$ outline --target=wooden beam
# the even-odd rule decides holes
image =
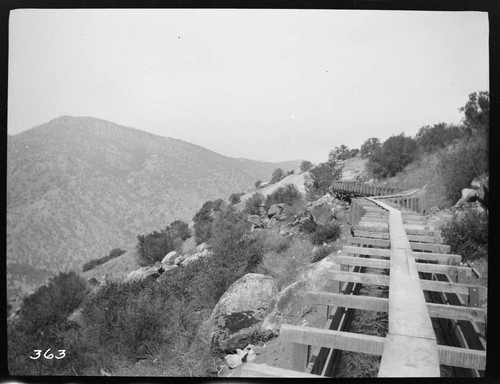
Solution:
[[[457,264],[461,262],[461,256],[453,254],[421,252],[413,251],[413,255],[416,260],[436,261],[440,264]]]
[[[308,296],[311,302],[321,305],[330,306],[351,308],[361,310],[368,310],[382,312],[387,312],[389,308],[389,300],[385,298],[374,297],[370,296],[359,296],[325,292],[309,292]],[[486,311],[482,309],[460,306],[449,305],[443,304],[427,303],[428,312],[431,317],[459,320],[474,321],[484,323],[486,320]]]
[[[241,373],[240,377],[270,377],[303,378],[323,378],[323,376],[296,371],[275,367],[262,364],[246,363],[242,365]]]
[[[438,345],[438,352],[440,363],[444,365],[473,369],[484,370],[486,367],[486,351],[476,350]]]
[[[344,245],[342,251],[347,254],[369,255],[370,256],[390,257],[391,253],[391,249],[386,249],[370,248],[362,247],[348,246]]]
[[[483,287],[466,284],[462,284],[445,282],[429,280],[422,280],[421,278],[420,282],[423,290],[440,292],[460,294],[468,296],[469,292],[469,287],[476,287],[479,289],[485,288]]]
[[[331,280],[367,284],[386,286],[389,286],[389,276],[382,275],[376,274],[363,273],[349,272],[343,272],[335,270],[331,270],[329,274],[327,279]]]
[[[422,263],[416,263],[418,272],[434,273],[449,274],[453,275],[462,270],[465,271],[466,276],[470,277],[472,275],[472,271],[470,267],[459,266],[451,265],[436,264]]]
[[[389,240],[381,239],[373,239],[358,237],[347,237],[347,243],[350,244],[357,244],[374,246],[379,247],[384,247],[389,248],[390,244]]]
[[[486,319],[486,311],[482,309],[477,308],[460,306],[441,304],[427,303],[428,310],[431,317],[443,318],[447,319],[458,320],[474,321],[476,322],[485,323]]]
[[[349,295],[336,293],[322,292],[315,293],[310,292],[308,295],[311,302],[322,305],[352,308],[362,310],[368,310],[382,312],[387,312],[389,307],[388,299],[376,297]]]
[[[355,236],[358,237],[372,238],[379,239],[389,239],[389,233],[383,233],[358,230],[355,230],[354,233]]]
[[[410,241],[410,245],[412,250],[423,251],[428,251],[438,253],[449,253],[451,249],[452,248],[448,245],[439,244],[423,243],[414,242]]]
[[[373,258],[367,258],[355,257],[340,255],[335,255],[334,257],[336,262],[339,264],[345,264],[366,267],[384,269],[390,269],[390,260],[385,260]]]
[[[280,338],[287,342],[294,343],[298,343],[342,350],[346,351],[366,353],[376,355],[381,355],[383,350],[384,337],[370,336],[361,334],[346,332],[303,327],[285,324],[282,324],[280,331]]]
[[[433,235],[429,236],[416,235],[412,234],[407,234],[407,237],[409,241],[414,242],[418,242],[436,244],[443,244],[443,238],[436,236]]]

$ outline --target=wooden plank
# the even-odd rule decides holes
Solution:
[[[440,244],[424,243],[412,242],[410,240],[410,245],[412,250],[419,251],[426,251],[438,253],[449,253],[451,249],[452,248],[448,245]]]
[[[389,233],[385,233],[373,232],[367,231],[355,230],[353,234],[357,237],[371,238],[380,239],[389,239]]]
[[[419,235],[407,234],[408,240],[412,242],[419,242],[435,244],[443,244],[443,238],[442,238],[438,236],[423,236]]]
[[[442,318],[456,320],[474,321],[476,322],[485,323],[486,319],[486,311],[482,309],[469,307],[460,306],[443,304],[427,303],[429,314],[432,317]]]
[[[336,262],[340,264],[346,264],[350,265],[366,267],[384,269],[390,269],[390,260],[385,260],[370,258],[353,257],[349,256],[339,255],[334,256]]]
[[[323,376],[301,372],[285,369],[266,365],[262,364],[246,363],[242,365],[241,373],[240,377],[275,377],[298,378],[322,378]]]
[[[346,307],[361,310],[368,310],[382,312],[387,312],[389,308],[389,300],[385,298],[366,296],[347,295],[338,293],[320,292],[316,293],[308,293],[311,302],[322,305],[327,306]],[[482,309],[460,306],[441,304],[427,303],[427,308],[430,316],[432,317],[456,320],[474,321],[476,322],[485,323],[486,319],[486,311]]]
[[[427,280],[420,280],[421,286],[423,290],[440,292],[449,293],[459,294],[468,296],[469,292],[469,287],[473,287],[479,289],[486,289],[483,287],[466,284],[451,283],[447,282]]]
[[[423,272],[431,273],[452,274],[456,274],[460,270],[464,270],[467,276],[471,276],[472,272],[471,268],[462,266],[450,265],[437,264],[421,263],[416,263],[418,272]]]
[[[364,284],[368,284],[384,286],[389,286],[389,276],[382,275],[376,274],[363,273],[347,272],[343,272],[335,270],[331,270],[328,275],[328,280],[333,280],[338,281],[359,283]]]
[[[347,237],[347,243],[350,244],[357,244],[374,246],[379,247],[384,247],[389,248],[390,244],[389,240],[379,239],[371,239],[359,237]]]
[[[486,351],[483,351],[468,349],[439,345],[438,348],[439,359],[441,364],[446,365],[465,368],[483,370],[486,368]]]
[[[381,355],[383,350],[384,338],[380,337],[346,332],[303,327],[285,324],[280,327],[280,338],[287,342],[318,346],[322,347],[339,349],[346,351],[366,353],[376,355]]]
[[[437,346],[435,340],[429,339],[389,333],[386,337],[384,347],[383,353],[377,377],[440,377],[439,357]]]
[[[368,310],[382,312],[387,312],[389,307],[389,303],[388,299],[384,298],[365,296],[346,295],[344,294],[324,292],[310,293],[308,295],[311,302],[318,304],[331,306],[352,308],[362,310]]]
[[[369,248],[365,247],[348,246],[344,245],[342,251],[347,254],[370,255],[368,256],[390,257],[391,251],[390,249]]]
[[[457,264],[461,262],[461,256],[453,254],[421,252],[416,251],[412,251],[414,258],[417,260],[435,261],[441,264]]]

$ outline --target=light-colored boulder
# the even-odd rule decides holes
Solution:
[[[311,208],[310,212],[315,222],[320,225],[326,225],[330,224],[333,218],[331,207],[328,203],[325,203],[321,205],[316,205]]]
[[[179,265],[181,262],[185,260],[185,256],[183,255],[179,255],[181,256],[176,257],[174,261],[175,266],[176,265]]]
[[[200,244],[196,247],[196,251],[198,252],[202,252],[206,250],[208,250],[208,246],[206,242],[204,242]]]
[[[245,275],[230,286],[214,308],[211,317],[200,328],[198,334],[202,341],[216,349],[224,351],[231,351],[237,348],[243,348],[252,341],[261,330],[260,323],[269,310],[273,306],[278,293],[276,285],[271,277],[260,274],[251,273]]]
[[[151,278],[155,279],[158,278],[163,270],[153,266],[147,266],[141,268],[137,270],[132,271],[128,274],[124,280],[124,282],[132,281],[143,280],[147,278]]]
[[[172,252],[167,253],[165,257],[162,259],[161,263],[165,265],[169,265],[173,264],[174,260],[179,256],[178,252],[174,251],[170,251]]]

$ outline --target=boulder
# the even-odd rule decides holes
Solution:
[[[264,225],[259,215],[248,215],[247,219],[247,223],[248,222],[252,224],[257,227],[263,227]]]
[[[141,268],[137,270],[132,271],[128,274],[124,280],[124,282],[142,280],[149,278],[155,279],[159,277],[163,271],[163,268],[158,268],[154,266],[147,266]]]
[[[439,212],[439,208],[436,206],[434,206],[430,208],[429,211],[430,214],[435,214]]]
[[[285,204],[282,203],[278,204],[272,204],[267,213],[267,216],[270,218],[276,215],[278,215],[282,212],[284,205]]]
[[[176,257],[174,261],[174,263],[175,265],[179,265],[181,262],[185,260],[185,256],[181,255],[177,257]]]
[[[221,298],[215,307],[209,319],[203,323],[199,330],[198,335],[203,342],[210,345],[214,349],[232,353],[237,348],[243,348],[248,344],[254,342],[256,338],[270,336],[262,335],[260,323],[269,310],[274,304],[278,292],[272,277],[260,274],[250,273],[245,275],[231,285]]]
[[[190,256],[187,256],[180,264],[181,266],[185,266],[201,258],[211,256],[212,254],[209,250],[205,248],[203,251],[199,252],[196,253]]]
[[[161,263],[165,265],[171,265],[173,264],[175,259],[179,256],[178,252],[174,251],[170,251],[172,252],[167,253],[165,257],[162,259]]]
[[[87,279],[88,284],[92,287],[96,287],[98,284],[99,286],[99,284],[98,280],[94,277]]]
[[[196,251],[198,252],[202,252],[206,250],[208,250],[208,246],[206,242],[204,242],[200,244],[196,247]]]
[[[313,219],[317,224],[326,226],[326,225],[330,224],[333,218],[330,205],[326,203],[324,203],[326,204],[313,206],[310,210],[311,216],[312,214]]]

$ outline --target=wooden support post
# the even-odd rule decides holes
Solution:
[[[469,287],[469,295],[468,306],[471,307],[479,307],[479,289],[476,287]]]
[[[293,343],[292,350],[292,370],[303,372],[306,368],[308,363],[309,358],[308,353],[309,355],[309,345],[305,344],[297,343]]]

